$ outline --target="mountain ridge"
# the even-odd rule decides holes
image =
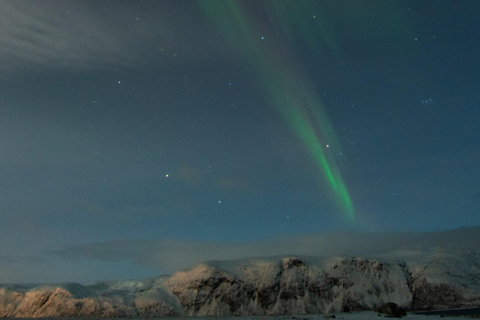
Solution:
[[[388,302],[392,302],[408,310],[418,310],[478,307],[480,302],[480,252],[468,250],[449,250],[442,248],[429,248],[393,252],[380,258],[342,257],[284,256],[260,257],[226,261],[209,261],[198,264],[189,269],[177,272],[171,276],[162,276],[140,280],[122,280],[102,282],[86,285],[76,283],[46,284],[33,287],[9,285],[0,286],[0,317],[134,317],[161,316],[242,316],[265,315],[293,315],[368,310],[373,310]]]

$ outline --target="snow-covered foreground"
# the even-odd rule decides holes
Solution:
[[[289,316],[260,316],[238,317],[185,317],[162,319],[163,320],[214,320],[212,319],[221,320],[326,320],[330,319],[341,320],[379,320],[386,317],[376,312],[370,311],[361,311],[363,312],[340,313],[335,313],[324,315],[325,314],[315,315]],[[457,316],[424,315],[413,314],[409,313],[401,319],[416,320],[460,320],[469,317]]]
[[[161,318],[147,318],[150,320],[326,320],[330,319],[341,320],[379,320],[386,317],[375,312],[371,311],[362,311],[364,312],[340,313],[334,313],[326,315],[314,315],[292,316],[269,316],[227,317],[183,317]],[[401,319],[416,320],[460,320],[469,317],[457,316],[423,315],[412,314],[408,314]],[[75,318],[78,320],[105,320],[105,318]],[[137,320],[140,318],[117,318],[124,320]],[[4,318],[7,319],[12,319],[19,320],[19,318]]]

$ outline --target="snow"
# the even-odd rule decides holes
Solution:
[[[242,316],[238,317],[219,317],[214,319],[223,320],[329,320],[333,315],[335,320],[379,320],[379,318],[391,319],[378,314],[377,312],[369,311],[361,311],[363,312],[339,313],[321,314],[313,315],[291,316],[250,316],[246,317]],[[426,315],[408,314],[401,319],[416,320],[461,320],[467,317],[452,316]],[[212,320],[212,317],[190,317],[178,317],[173,318],[165,318],[165,320]]]
[[[230,261],[211,261],[202,263],[168,277],[164,276],[139,280],[101,282],[90,285],[72,283],[41,285],[33,287],[0,286],[0,317],[126,317],[217,316],[250,319],[267,316],[271,319],[299,319],[304,320],[324,319],[323,314],[348,311],[353,313],[336,313],[336,319],[362,319],[379,318],[376,312],[352,312],[359,310],[374,310],[389,301],[407,309],[436,308],[440,309],[476,307],[480,304],[480,253],[472,251],[457,251],[440,248],[417,249],[390,252],[378,258],[286,256],[248,258]],[[406,318],[423,319],[427,316],[409,314]],[[429,320],[435,320],[438,316],[428,316]]]

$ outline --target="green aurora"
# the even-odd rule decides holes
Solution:
[[[271,103],[303,143],[317,164],[319,172],[324,178],[331,192],[331,198],[342,213],[344,220],[350,223],[355,223],[355,213],[351,199],[332,150],[341,153],[341,147],[321,101],[311,83],[302,71],[302,67],[294,55],[287,50],[278,39],[287,39],[291,42],[298,41],[303,41],[310,47],[321,45],[325,45],[330,52],[338,52],[335,44],[327,33],[311,29],[312,22],[305,20],[321,19],[313,15],[312,2],[302,2],[294,8],[299,10],[290,10],[286,20],[283,4],[279,2],[269,2],[264,8],[276,32],[275,39],[266,39],[261,35],[262,30],[261,26],[257,25],[252,13],[242,8],[242,1],[231,0],[218,2],[214,1],[204,0],[200,2],[207,16],[217,27],[221,27],[231,46],[243,46],[247,52],[251,53],[248,57],[258,83],[262,85],[265,94]],[[314,38],[317,34],[323,35],[318,39]]]

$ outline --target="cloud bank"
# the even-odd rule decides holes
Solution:
[[[237,243],[203,242],[179,240],[130,240],[114,241],[66,247],[53,251],[53,255],[67,259],[85,259],[112,262],[129,261],[141,267],[157,269],[162,273],[172,273],[192,266],[203,261],[212,260],[229,260],[247,257],[281,255],[342,256],[378,257],[385,258],[404,259],[407,254],[414,254],[420,250],[439,247],[455,250],[480,250],[480,227],[465,227],[453,230],[423,233],[375,233],[343,232],[316,234],[295,237],[291,236],[249,243]]]

